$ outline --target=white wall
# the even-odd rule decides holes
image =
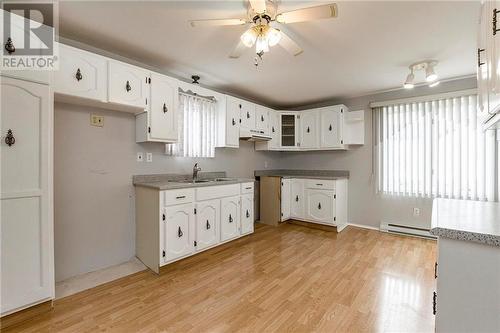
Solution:
[[[135,117],[130,114],[74,105],[55,103],[55,159],[54,163],[55,219],[55,258],[56,280],[60,281],[72,276],[99,269],[126,261],[135,255],[135,234],[134,189],[132,185],[132,175],[137,174],[172,173],[191,173],[194,162],[198,162],[204,171],[227,171],[229,176],[253,178],[254,169],[264,169],[264,162],[268,161],[268,168],[276,168],[279,153],[259,152],[254,151],[253,143],[241,142],[240,149],[216,149],[216,157],[212,159],[177,158],[164,155],[164,144],[158,143],[135,144]],[[153,163],[136,163],[136,154],[140,151],[153,153]],[[90,126],[90,113],[104,115],[104,128]]]
[[[467,89],[476,88],[476,78],[465,79],[445,82],[434,88],[420,87],[410,90],[400,90],[341,100],[328,101],[300,108],[301,109],[344,103],[351,111],[365,110],[365,145],[349,151],[319,152],[282,153],[280,161],[281,168],[312,169],[344,169],[350,171],[349,188],[349,222],[378,228],[381,222],[395,223],[424,228],[430,228],[432,200],[428,199],[377,195],[375,191],[375,179],[373,175],[374,171],[372,167],[372,111],[369,106],[370,102],[374,102],[388,100],[441,93]],[[413,207],[420,207],[420,217],[413,216]]]

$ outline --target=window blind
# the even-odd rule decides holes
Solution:
[[[461,96],[424,101],[392,104],[375,108],[377,184],[378,191],[389,194],[424,197],[438,197],[490,201],[495,200],[495,159],[495,131],[483,132],[480,121],[478,121],[477,94],[470,94]]]
[[[216,133],[216,126],[215,101],[210,99],[195,96],[187,94],[179,93],[178,127],[179,131],[178,142],[174,144],[166,144],[166,154],[183,157],[215,157]]]

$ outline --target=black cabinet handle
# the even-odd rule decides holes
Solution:
[[[164,103],[163,108],[163,112],[166,113],[168,112],[168,107],[167,109],[166,103]]]
[[[16,50],[16,49],[13,43],[11,38],[9,37],[5,45],[5,50],[10,54],[14,53]]]
[[[250,117],[250,115],[248,111],[247,110],[246,116],[248,120]]]
[[[206,223],[206,228],[208,231],[211,227],[210,222],[209,224],[209,220],[207,220]]]
[[[321,203],[318,203],[318,209],[321,210],[322,206],[321,207]]]
[[[236,119],[232,118],[232,125],[235,126],[236,124],[235,120]]]
[[[299,200],[299,198],[297,194],[295,200],[297,203]]]
[[[332,131],[332,125],[330,123],[329,127],[329,131]]]
[[[433,315],[436,315],[437,311],[437,293],[435,292],[433,292]]]
[[[162,214],[162,220],[165,221],[166,219],[166,218],[165,214]]]
[[[482,62],[481,61],[481,52],[483,52],[486,50],[484,49],[478,48],[477,51],[478,67],[480,67],[486,63]]]
[[[261,121],[264,122],[264,118],[262,114],[261,117]]]
[[[229,223],[232,223],[233,221],[232,215],[230,213],[229,215]]]
[[[272,127],[272,133],[276,132],[275,131],[275,129],[273,125]]]
[[[250,211],[246,210],[246,218],[249,218],[250,216],[249,212]]]
[[[178,236],[180,239],[183,235],[183,233],[180,226],[178,228]]]
[[[131,89],[132,89],[130,84],[129,81],[126,81],[126,87],[125,87],[127,92],[131,91]]]
[[[308,125],[306,132],[309,133],[310,133],[310,128]]]
[[[78,81],[82,80],[83,78],[83,76],[82,76],[80,68],[78,68],[76,72],[75,77],[77,80]]]
[[[500,31],[500,29],[497,29],[497,15],[500,11],[496,8],[494,9],[493,10],[493,19],[492,23],[493,35],[496,35],[497,32]]]
[[[437,279],[437,273],[438,263],[436,262],[435,261],[434,274],[435,279]]]
[[[11,129],[8,129],[7,134],[5,138],[5,142],[9,147],[15,144],[15,138]]]
[[[241,109],[242,108],[242,104],[239,104],[239,108]]]
[[[186,196],[177,196],[176,199],[181,199],[186,198]]]

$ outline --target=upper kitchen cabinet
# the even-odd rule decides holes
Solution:
[[[318,122],[319,114],[316,110],[312,111],[305,112],[300,115],[300,147],[304,149],[309,148],[317,148],[319,144],[319,139]]]
[[[59,43],[60,58],[59,65],[59,70],[54,72],[54,92],[61,95],[81,98],[99,101],[103,102],[107,102],[107,59],[98,55],[68,46]]]
[[[300,146],[299,137],[299,121],[300,117],[298,112],[280,112],[280,150],[295,149]]]
[[[480,113],[480,119],[485,123],[484,128],[500,128],[500,22],[500,1],[485,1],[482,5],[478,41],[477,59],[478,69],[478,89]]]
[[[136,115],[136,142],[176,142],[178,138],[178,102],[179,86],[178,81],[167,76],[154,73],[151,73],[151,80],[148,80],[150,94],[146,111]]]
[[[344,106],[334,106],[323,108],[318,110],[320,118],[320,148],[341,148],[343,143],[342,136],[342,115],[344,111]]]
[[[269,121],[268,128],[268,132],[271,140],[265,141],[255,142],[255,149],[260,151],[271,150],[279,150],[280,146],[280,138],[281,140],[280,133],[281,133],[280,126],[280,113],[274,110],[269,109],[268,116]]]
[[[270,113],[275,111],[268,108],[258,105],[257,104],[255,113],[256,115],[256,120],[255,118],[256,123],[255,128],[262,134],[269,134],[269,117]]]
[[[256,128],[256,113],[255,104],[252,103],[247,101],[237,99],[237,105],[240,111],[240,130],[242,129],[251,130],[255,130]]]
[[[146,70],[127,64],[112,60],[109,60],[108,65],[108,99],[110,103],[137,108],[145,109],[148,103],[150,74]]]
[[[241,104],[239,100],[229,96],[226,96],[225,108],[224,112],[219,112],[219,142],[218,146],[235,148],[239,147],[240,116]]]

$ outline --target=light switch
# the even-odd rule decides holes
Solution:
[[[142,152],[138,152],[137,155],[137,162],[142,162],[143,160],[143,154]]]
[[[146,161],[148,162],[152,162],[153,158],[152,153],[146,153]]]
[[[104,116],[97,115],[93,114],[91,114],[91,117],[90,122],[92,126],[101,127],[105,126],[104,125]]]

